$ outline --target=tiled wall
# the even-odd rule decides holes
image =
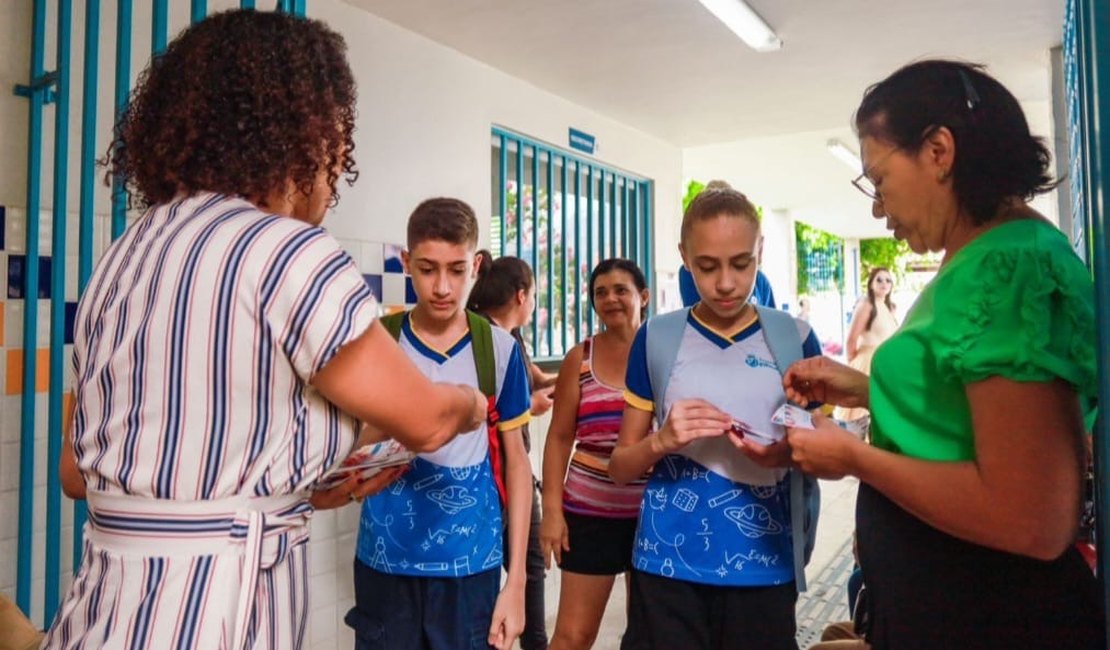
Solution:
[[[42,602],[45,583],[46,487],[50,327],[52,274],[62,271],[65,276],[64,308],[66,312],[63,360],[63,387],[67,391],[72,387],[71,354],[72,324],[77,302],[78,231],[76,214],[67,215],[66,257],[61,261],[52,254],[52,213],[42,210],[39,221],[39,281],[31,296],[25,295],[24,276],[26,269],[26,212],[20,208],[0,206],[0,368],[0,591],[14,599],[16,581],[20,467],[20,433],[24,363],[27,353],[23,346],[24,318],[29,299],[36,301],[38,310],[36,358],[35,395],[34,490],[33,497],[31,615],[36,622],[42,622]],[[72,503],[63,498],[61,515],[61,590],[68,588],[72,567]],[[96,216],[94,255],[98,255],[107,247],[108,217]]]
[[[23,290],[25,265],[26,215],[21,209],[0,207],[0,364],[4,365],[0,374],[0,591],[14,600],[16,579],[20,462],[20,425],[23,358],[23,321],[27,300]],[[348,507],[335,511],[320,512],[313,517],[310,550],[310,584],[309,649],[353,648],[352,632],[343,623],[343,616],[353,604],[352,566],[359,515],[358,507]],[[45,583],[44,559],[46,498],[47,398],[49,378],[50,276],[58,267],[51,253],[51,216],[44,211],[40,220],[40,280],[38,288],[38,334],[36,386],[36,414],[34,516],[32,539],[32,620],[43,626],[42,602]],[[410,279],[402,271],[399,245],[360,240],[344,240],[340,243],[349,253],[386,312],[399,309],[416,302]],[[77,299],[77,216],[70,214],[65,258],[66,292],[65,390],[73,386],[70,368],[73,317]],[[69,587],[72,569],[72,502],[62,497],[61,593]],[[98,259],[108,244],[108,218],[96,217],[94,254]]]

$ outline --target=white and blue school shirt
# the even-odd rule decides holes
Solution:
[[[656,463],[646,487],[633,552],[633,567],[646,573],[698,583],[726,586],[760,586],[786,584],[794,580],[789,508],[789,485],[786,470],[761,468],[737,450],[725,435],[696,441]],[[631,348],[626,377],[626,402],[643,411],[667,413],[677,400],[701,398],[763,433],[781,436],[785,431],[769,420],[775,409],[786,401],[781,375],[757,321],[730,335],[721,334],[698,319],[691,309],[665,395],[655,395],[650,382],[646,344],[647,324],[638,331]],[[807,322],[795,319],[805,357],[820,356],[820,343]]]
[[[356,553],[360,562],[382,573],[428,577],[463,577],[494,569],[502,565],[502,511],[492,472],[486,424],[458,436],[435,452],[417,455],[408,471],[382,492],[364,501]],[[496,408],[500,417],[498,429],[507,432],[530,421],[531,396],[526,365],[517,343],[507,331],[491,325],[497,390]],[[470,332],[444,352],[422,341],[412,328],[408,313],[402,319],[400,347],[431,381],[479,386]]]

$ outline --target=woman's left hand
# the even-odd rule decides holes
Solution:
[[[333,488],[326,490],[318,490],[313,493],[310,499],[310,503],[316,510],[324,510],[338,508],[363,499],[367,496],[372,496],[382,491],[408,470],[409,464],[397,467],[388,468],[365,480],[355,476]]]
[[[787,437],[793,462],[806,473],[823,479],[840,479],[847,475],[856,473],[855,469],[854,456],[859,445],[867,445],[850,432],[839,427],[830,419],[818,413],[814,413],[812,417],[814,429],[796,428],[786,427]]]

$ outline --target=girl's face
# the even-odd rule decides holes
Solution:
[[[870,288],[877,299],[882,299],[891,293],[893,285],[893,279],[891,275],[884,271],[876,274],[872,281]]]
[[[680,248],[684,264],[692,274],[703,304],[726,326],[740,318],[751,296],[761,255],[762,239],[758,226],[748,217],[723,214],[694,222]]]
[[[594,308],[606,329],[612,329],[626,326],[636,330],[640,326],[642,309],[647,305],[649,297],[647,289],[641,290],[637,289],[633,276],[625,270],[614,269],[598,276],[595,280],[591,300]]]
[[[516,321],[519,323],[519,327],[527,326],[531,321],[535,309],[536,287],[534,282],[531,287],[526,290],[519,290],[517,293],[517,300]]]

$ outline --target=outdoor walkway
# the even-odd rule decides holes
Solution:
[[[804,650],[819,639],[822,630],[827,623],[848,619],[846,584],[852,568],[852,537],[858,481],[850,478],[835,482],[821,481],[822,503],[816,546],[807,573],[810,590],[799,597],[797,611],[799,647]],[[595,646],[595,650],[617,650],[625,627],[625,611],[626,597],[624,576],[618,576]],[[547,629],[550,636],[554,631],[559,592],[559,571],[549,571],[546,582]]]

